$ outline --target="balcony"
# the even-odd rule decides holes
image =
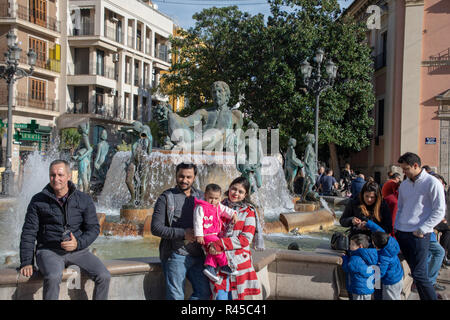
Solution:
[[[108,120],[120,120],[119,110],[119,106],[114,104],[107,104],[93,103],[93,112],[89,112],[89,101],[78,101],[76,102],[67,102],[67,113],[72,114],[78,114],[80,115],[85,114],[89,114],[96,118],[100,118]]]
[[[29,8],[21,5],[17,5],[17,9],[15,8],[10,8],[8,3],[0,4],[0,18],[14,18],[29,22],[43,27],[56,32],[60,32],[61,26],[60,21],[47,15],[44,17],[40,17],[35,10]]]
[[[87,75],[95,75],[104,77],[113,80],[118,80],[118,78],[116,74],[115,73],[115,69],[114,67],[104,66],[99,70],[97,70],[97,69],[97,65],[93,65],[91,64],[89,68],[82,62],[77,62],[75,63],[69,63],[67,64],[68,68],[67,74],[70,76]],[[90,74],[89,70],[96,70]]]
[[[87,101],[77,101],[75,102],[68,102],[67,105],[67,113],[80,114],[85,114],[89,113],[89,105]]]
[[[93,22],[87,21],[89,22],[82,22],[78,27],[78,28],[75,27],[71,30],[69,35],[72,36],[90,36],[94,35],[95,25]]]
[[[58,73],[62,72],[61,71],[61,61],[53,59],[47,59],[44,57],[38,54],[37,57],[35,67],[41,68],[50,71]],[[22,55],[19,61],[24,64],[28,65],[28,57]]]
[[[450,66],[450,48],[448,48],[431,57],[430,55],[429,60],[422,61],[422,65],[428,67],[428,71],[429,73],[435,71],[436,71],[441,68],[444,67],[444,68]]]
[[[59,101],[57,100],[51,99],[37,100],[32,98],[31,94],[23,93],[18,93],[16,94],[15,103],[16,107],[25,107],[38,109],[58,112],[59,110]]]

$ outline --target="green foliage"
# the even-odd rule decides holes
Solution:
[[[280,128],[280,144],[285,150],[289,136],[297,138],[299,149],[303,147],[302,137],[308,132],[314,133],[314,119],[315,97],[304,89],[300,68],[301,62],[306,58],[312,58],[318,48],[323,48],[327,59],[332,59],[338,66],[338,77],[333,88],[322,93],[320,100],[319,145],[334,143],[343,150],[358,151],[370,144],[368,137],[374,122],[370,115],[375,102],[371,81],[373,72],[370,49],[364,42],[366,29],[364,25],[340,16],[340,8],[336,0],[269,0],[271,13],[266,22],[261,14],[255,16],[239,11],[237,7],[213,8],[205,9],[192,17],[197,21],[194,27],[182,33],[182,37],[172,39],[172,51],[181,59],[170,68],[173,73],[164,76],[166,85],[163,89],[166,93],[186,96],[191,104],[186,113],[208,106],[210,99],[210,85],[217,80],[227,81],[231,90],[230,107],[237,102],[240,94],[244,95],[240,110],[244,112],[262,128]],[[324,63],[322,73],[326,77]]]
[[[122,144],[117,145],[116,148],[118,152],[123,151],[131,151],[132,147],[131,144],[127,144],[123,139],[121,143]]]
[[[73,155],[75,150],[78,146],[80,143],[82,137],[80,133],[78,132],[77,128],[66,128],[61,130],[61,140],[60,147],[59,145],[60,150],[66,149],[70,150],[70,154]]]

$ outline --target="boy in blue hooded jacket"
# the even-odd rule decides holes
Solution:
[[[382,296],[383,300],[401,300],[401,294],[403,287],[403,269],[400,261],[398,257],[400,250],[399,244],[395,238],[384,232],[382,228],[372,221],[363,222],[363,224],[372,231],[372,241],[374,245],[378,250],[378,265],[380,270],[380,274],[382,286]]]
[[[377,250],[373,248],[369,248],[369,239],[367,235],[363,234],[355,234],[350,240],[350,254],[342,257],[343,261],[342,266],[343,270],[347,273],[347,290],[349,294],[352,294],[354,300],[371,300],[371,295],[373,294],[374,290],[375,271],[372,267],[377,265],[378,259]]]

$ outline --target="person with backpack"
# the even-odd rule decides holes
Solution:
[[[183,300],[185,296],[184,288],[186,278],[190,281],[193,290],[190,300],[208,300],[211,294],[209,280],[203,273],[205,256],[201,246],[196,240],[193,228],[195,198],[203,199],[203,193],[192,186],[198,171],[195,164],[181,163],[176,168],[176,187],[164,191],[158,198],[155,204],[151,225],[152,234],[161,238],[159,249],[166,287],[166,300]]]

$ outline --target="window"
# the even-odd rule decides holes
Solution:
[[[104,76],[104,51],[100,50],[97,50],[97,57],[96,74],[99,75]]]
[[[136,49],[140,51],[142,50],[141,41],[141,29],[137,29],[136,36],[137,40],[136,38]]]
[[[36,66],[40,67],[45,68],[47,60],[47,49],[46,42],[32,37],[30,37],[29,40],[29,49],[32,49],[36,54]]]
[[[47,1],[45,0],[30,0],[29,5],[30,3],[30,21],[34,23],[45,27],[46,25],[47,9]]]
[[[34,79],[30,79],[31,85],[31,99],[34,100],[44,101],[46,96],[45,83],[45,81],[43,80]]]

